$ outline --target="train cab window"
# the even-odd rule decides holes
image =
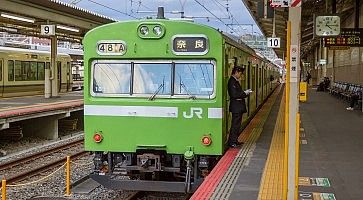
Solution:
[[[171,94],[171,71],[172,63],[134,63],[133,87],[133,94],[153,94],[157,92],[158,95],[166,94]]]
[[[93,67],[93,93],[98,94],[96,93],[109,94],[129,94],[130,92],[131,69],[131,63],[95,63]]]
[[[14,61],[10,60],[8,60],[8,81],[14,81]]]
[[[45,63],[43,62],[38,62],[37,65],[37,80],[45,80]]]
[[[214,91],[214,65],[211,63],[175,63],[175,74],[174,91],[174,95],[186,95],[207,96],[210,98]]]
[[[137,97],[144,97],[149,98],[158,95],[158,98],[189,98],[192,96],[196,98],[212,98],[215,90],[214,86],[215,78],[215,64],[210,61],[149,61],[122,61],[124,62],[108,60],[110,61],[95,61],[91,73],[93,74],[92,89],[93,87],[92,96],[114,96]]]

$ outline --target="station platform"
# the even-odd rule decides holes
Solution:
[[[59,124],[59,120],[71,117],[79,119],[79,126],[83,127],[83,103],[83,91],[78,91],[76,92],[72,92],[60,94],[59,97],[53,98],[45,99],[43,95],[29,96],[22,97],[2,98],[0,100],[0,135],[7,139],[12,138],[8,136],[16,135],[16,138],[21,138],[24,134],[33,135],[48,139],[54,139],[58,138]]]
[[[9,117],[35,113],[57,109],[62,109],[62,108],[83,106],[83,91],[76,91],[78,92],[62,93],[58,97],[54,98],[47,98],[49,99],[44,98],[44,95],[40,95],[20,97],[4,98],[0,98],[0,119]]]
[[[300,104],[301,119],[300,140],[299,191],[299,200],[356,200],[361,199],[361,192],[363,188],[363,174],[362,170],[363,164],[361,147],[363,146],[363,114],[360,110],[352,111],[346,111],[346,103],[324,92],[318,92],[310,88],[308,95],[308,101]],[[284,123],[285,101],[283,89],[278,88],[263,106],[252,121],[241,133],[239,140],[245,142],[241,148],[232,148],[227,151],[220,161],[190,199],[197,200],[205,199],[256,200],[283,200],[284,186],[284,138]]]

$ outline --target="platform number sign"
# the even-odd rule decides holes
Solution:
[[[280,48],[280,38],[270,37],[268,38],[267,39],[267,47],[274,48]]]
[[[41,25],[41,35],[50,36],[56,35],[55,34],[55,25]]]

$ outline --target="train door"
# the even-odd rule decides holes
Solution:
[[[71,78],[70,76],[72,75],[71,71],[70,62],[67,62],[66,73],[67,88],[67,92],[70,91],[72,86],[71,85]]]
[[[225,94],[226,94],[225,98],[226,98],[225,104],[224,107],[225,107],[224,111],[225,121],[225,132],[227,137],[226,138],[227,140],[229,133],[229,128],[231,124],[230,119],[231,121],[231,113],[229,111],[229,105],[230,99],[229,101],[228,86],[228,82],[230,70],[229,59],[228,61],[228,56],[226,53],[225,58],[225,62],[224,64],[225,68],[224,72],[225,71],[224,77],[225,87],[227,89]]]
[[[4,89],[4,79],[5,77],[4,72],[5,74],[4,70],[5,72],[4,67],[4,60],[2,59],[0,59],[0,88],[1,86],[0,91],[0,97],[3,97]]]
[[[62,70],[62,66],[60,61],[58,61],[57,64],[57,76],[58,82],[57,80],[58,84],[58,92],[61,92],[62,86],[62,76],[61,74]]]
[[[255,102],[256,100],[255,104],[257,109],[258,106],[259,90],[259,84],[258,86],[259,80],[259,66],[260,65],[256,64],[255,71],[255,81],[256,85],[255,83],[256,89],[256,93]]]
[[[247,72],[247,89],[251,89],[251,63],[252,62],[248,61]],[[250,94],[247,99],[248,116],[250,116],[250,107],[251,109],[250,104]]]

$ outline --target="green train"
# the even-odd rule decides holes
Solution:
[[[150,19],[118,22],[101,26],[89,31],[84,38],[84,108],[85,130],[85,150],[95,152],[94,163],[94,172],[90,177],[107,187],[113,189],[178,192],[193,192],[200,184],[227,148],[226,144],[231,118],[228,108],[229,100],[227,90],[227,83],[233,66],[241,65],[246,68],[245,79],[241,81],[242,88],[250,88],[254,91],[246,101],[248,113],[244,114],[243,123],[246,124],[276,86],[279,75],[277,67],[257,55],[254,50],[239,41],[234,40],[214,28],[182,20],[170,20],[160,17],[156,19]]]

